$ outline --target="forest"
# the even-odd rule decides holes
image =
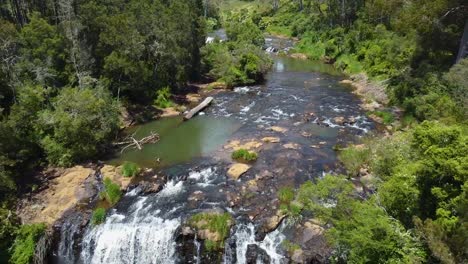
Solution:
[[[327,224],[326,239],[334,249],[331,263],[465,263],[468,256],[468,59],[456,60],[465,25],[468,20],[468,7],[463,0],[262,0],[255,1],[203,0],[43,0],[3,0],[0,6],[0,263],[30,263],[36,242],[45,227],[41,225],[21,225],[14,210],[18,197],[41,187],[34,175],[48,166],[66,167],[95,160],[110,151],[122,128],[122,109],[138,105],[153,105],[164,108],[172,95],[183,94],[191,82],[215,82],[229,88],[262,82],[273,62],[264,52],[264,33],[297,39],[293,52],[304,54],[311,60],[324,60],[348,75],[365,74],[373,82],[385,86],[390,106],[402,109],[403,113],[390,136],[365,137],[362,144],[339,149],[339,157],[346,170],[346,175],[330,176],[300,185],[281,205],[290,218],[300,218],[310,213]],[[352,181],[363,168],[374,175],[372,194],[362,198],[354,192]],[[221,27],[225,28],[229,40],[205,45],[206,34]],[[336,201],[336,207],[327,207],[322,204],[330,199]]]

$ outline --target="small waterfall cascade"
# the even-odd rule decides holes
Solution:
[[[231,236],[226,244],[225,255],[224,260],[225,264],[235,263],[240,264],[247,264],[247,253],[249,245],[254,245],[265,252],[268,256],[271,264],[280,264],[287,263],[286,258],[281,253],[281,246],[286,236],[282,232],[285,227],[284,223],[278,227],[275,231],[268,233],[262,241],[255,241],[255,226],[251,223],[247,224],[239,224],[236,228],[233,235]],[[235,244],[235,248],[231,247]],[[258,258],[256,263],[259,263]]]

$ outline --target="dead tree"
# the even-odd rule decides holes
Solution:
[[[155,133],[156,132],[151,131],[149,136],[147,136],[139,140],[135,139],[135,133],[125,138],[125,140],[121,142],[114,143],[114,146],[125,146],[121,149],[121,153],[123,153],[126,149],[131,148],[142,150],[144,144],[150,144],[158,142],[160,138],[159,134]]]

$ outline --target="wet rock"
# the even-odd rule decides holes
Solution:
[[[312,135],[313,134],[305,131],[302,131],[301,134],[303,137],[311,137]]]
[[[132,178],[128,177],[124,177],[121,173],[122,168],[121,166],[117,167],[109,165],[105,165],[101,168],[100,172],[102,176],[103,179],[107,178],[111,179],[111,181],[119,185],[122,191],[128,190],[127,189],[130,184]]]
[[[240,177],[241,176],[251,168],[249,165],[240,163],[236,163],[236,164],[231,165],[227,172],[228,176],[235,180],[238,180]]]
[[[146,181],[142,181],[139,183],[140,189],[141,187],[141,192],[145,194],[156,193],[162,190],[162,185],[158,183]]]
[[[283,147],[287,149],[296,149],[294,150],[300,149],[300,145],[296,143],[286,143],[288,144],[284,144]]]
[[[334,121],[336,124],[341,126],[344,125],[345,121],[345,118],[341,116],[340,117],[336,117],[335,116]]]
[[[232,207],[237,206],[241,199],[240,195],[236,193],[228,192],[227,191],[226,196],[227,200],[230,206]]]
[[[180,235],[186,236],[190,236],[194,235],[195,232],[188,226],[184,226],[183,228],[182,226],[180,233],[182,234]]]
[[[273,126],[269,128],[269,130],[280,133],[286,133],[288,130],[289,129],[277,126]]]
[[[279,143],[280,141],[281,140],[277,137],[266,137],[262,138],[262,141],[266,143]]]
[[[349,117],[347,122],[352,125],[353,124],[355,124],[357,120],[356,119],[355,117]]]
[[[259,241],[263,240],[266,234],[276,230],[286,216],[286,214],[282,213],[279,209],[276,214],[270,217],[266,218],[263,222],[259,231],[256,235],[256,240]]]
[[[248,264],[267,263],[271,263],[271,259],[265,250],[264,250],[257,245],[255,244],[250,244],[247,246],[246,259],[246,263]]]
[[[247,189],[251,192],[258,192],[259,190],[257,183],[257,181],[255,180],[249,180],[247,183]]]
[[[255,179],[258,180],[264,180],[268,179],[273,178],[273,174],[270,171],[266,170],[262,170],[260,173],[256,174]]]
[[[189,201],[193,201],[197,202],[203,200],[205,196],[203,192],[198,190],[199,191],[196,191],[190,195],[188,199]]]

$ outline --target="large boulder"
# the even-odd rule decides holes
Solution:
[[[264,264],[271,263],[271,259],[267,252],[255,244],[250,244],[247,246],[246,259],[246,263],[249,264],[255,264],[259,263]]]
[[[228,176],[233,179],[237,181],[240,177],[241,176],[251,168],[249,165],[240,163],[236,163],[232,165],[231,165],[227,172]]]

